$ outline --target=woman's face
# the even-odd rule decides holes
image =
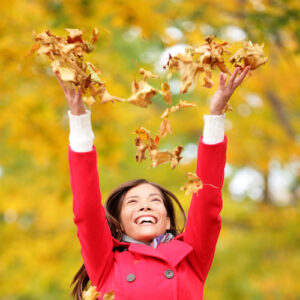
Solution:
[[[132,188],[126,193],[122,203],[120,216],[122,228],[126,235],[143,242],[149,243],[156,237],[166,232],[166,230],[170,229],[170,220],[167,213],[160,190],[148,183],[145,183]]]

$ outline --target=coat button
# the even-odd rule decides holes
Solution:
[[[129,273],[131,274],[128,274],[126,278],[128,282],[133,282],[135,279],[135,275],[133,273]]]
[[[168,270],[165,271],[165,277],[169,279],[173,278],[174,274],[174,272],[173,271],[168,269]]]

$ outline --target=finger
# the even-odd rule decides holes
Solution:
[[[227,85],[230,86],[232,86],[239,71],[240,71],[240,67],[236,67],[231,77],[229,78],[228,83]]]
[[[58,71],[57,71],[54,73],[60,85],[65,93],[66,93],[66,88],[63,83],[62,78],[61,80],[60,75]]]
[[[219,87],[221,88],[225,88],[226,78],[227,80],[227,75],[222,72],[221,72],[219,76]]]
[[[237,87],[243,80],[249,71],[250,71],[251,67],[252,66],[247,66],[235,81],[234,84],[235,87]]]

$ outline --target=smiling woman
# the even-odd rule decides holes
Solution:
[[[216,245],[221,227],[222,189],[226,156],[227,139],[224,135],[224,116],[222,112],[233,92],[249,71],[248,67],[236,78],[239,70],[237,67],[225,87],[226,75],[220,74],[218,89],[211,99],[210,111],[211,115],[204,117],[205,123],[203,135],[199,140],[197,155],[197,166],[196,173],[203,183],[203,188],[193,194],[184,233],[177,228],[175,212],[172,201],[176,202],[185,218],[183,209],[175,195],[161,186],[143,179],[130,181],[120,186],[110,194],[104,208],[101,203],[96,149],[93,143],[94,135],[91,128],[90,111],[85,110],[81,97],[81,92],[67,89],[57,74],[57,78],[64,91],[70,107],[70,139],[69,156],[71,183],[73,194],[73,203],[74,221],[77,227],[84,264],[75,276],[72,282],[75,286],[72,293],[76,299],[82,299],[82,293],[90,279],[101,295],[113,291],[115,300],[134,299],[152,300],[156,299],[173,300],[180,299],[199,300],[203,299],[203,289],[214,255]]]

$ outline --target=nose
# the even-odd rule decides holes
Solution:
[[[146,203],[145,203],[143,204],[142,204],[139,210],[140,211],[151,211],[151,207]]]

